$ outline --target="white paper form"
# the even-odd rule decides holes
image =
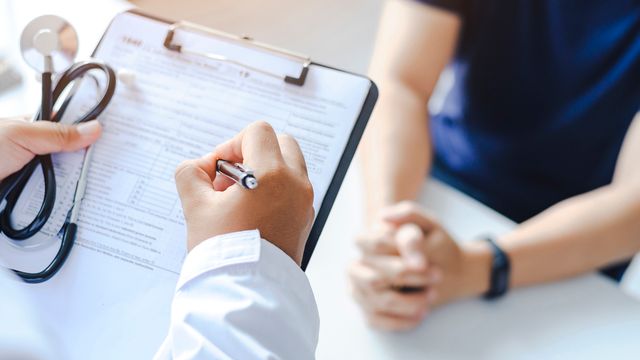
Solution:
[[[127,69],[136,75],[134,86],[119,84],[113,101],[101,118],[105,132],[95,147],[89,173],[88,188],[80,210],[78,239],[69,259],[59,274],[46,283],[26,286],[27,290],[37,295],[41,309],[68,346],[69,358],[119,358],[126,352],[130,358],[148,358],[160,343],[167,330],[169,306],[175,282],[186,251],[184,221],[173,178],[174,170],[180,161],[204,155],[255,120],[266,120],[278,131],[292,134],[301,144],[315,192],[314,206],[319,209],[370,87],[368,79],[312,65],[304,87],[287,84],[281,80],[202,57],[182,55],[164,49],[162,44],[168,28],[166,24],[132,14],[122,14],[115,19],[95,55],[116,69]],[[260,60],[267,67],[292,74],[300,73],[299,64],[214,38],[178,31],[175,39],[184,45],[221,53],[233,58],[251,57],[252,61]],[[7,264],[18,269],[40,270],[50,259],[59,244],[51,244],[43,249],[24,251],[0,239],[0,253]],[[58,196],[65,200],[72,195],[81,165],[82,153],[54,156],[58,180]],[[25,193],[22,222],[35,210],[41,195],[40,177],[36,176]],[[95,95],[84,85],[69,109],[67,119],[86,109]],[[55,217],[42,236],[50,237],[56,233],[70,205],[57,205]]]

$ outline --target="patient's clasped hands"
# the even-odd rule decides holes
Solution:
[[[361,306],[370,324],[374,327],[389,330],[407,330],[418,326],[433,307],[460,297],[483,292],[488,285],[488,279],[482,280],[483,274],[472,274],[490,263],[490,254],[482,243],[474,243],[467,246],[459,246],[438,222],[422,208],[411,202],[403,202],[396,205],[383,209],[371,231],[357,239],[357,243],[362,253],[362,257],[352,265],[349,270],[354,298]]]

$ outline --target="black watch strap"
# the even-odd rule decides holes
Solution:
[[[510,275],[510,261],[508,255],[500,248],[492,237],[485,237],[485,239],[490,245],[492,249],[493,257],[490,276],[490,284],[489,289],[484,296],[485,299],[495,299],[504,295],[508,290]]]

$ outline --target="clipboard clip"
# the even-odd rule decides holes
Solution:
[[[164,41],[164,46],[166,49],[180,53],[201,56],[217,61],[233,64],[255,72],[281,79],[286,83],[299,86],[303,86],[306,80],[311,62],[309,57],[298,54],[272,46],[260,43],[247,36],[237,36],[218,31],[193,23],[181,21],[170,25],[170,26]],[[173,40],[177,30],[182,30],[199,33],[229,41],[239,42],[246,46],[288,58],[300,63],[301,67],[300,75],[294,76],[274,72],[256,67],[228,57],[220,54],[210,53],[186,49],[182,45],[178,44]]]

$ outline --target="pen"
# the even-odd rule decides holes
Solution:
[[[241,164],[233,164],[225,160],[217,160],[216,165],[216,171],[221,174],[224,175],[235,182],[247,189],[252,190],[258,188],[258,182],[254,175],[254,171]]]

